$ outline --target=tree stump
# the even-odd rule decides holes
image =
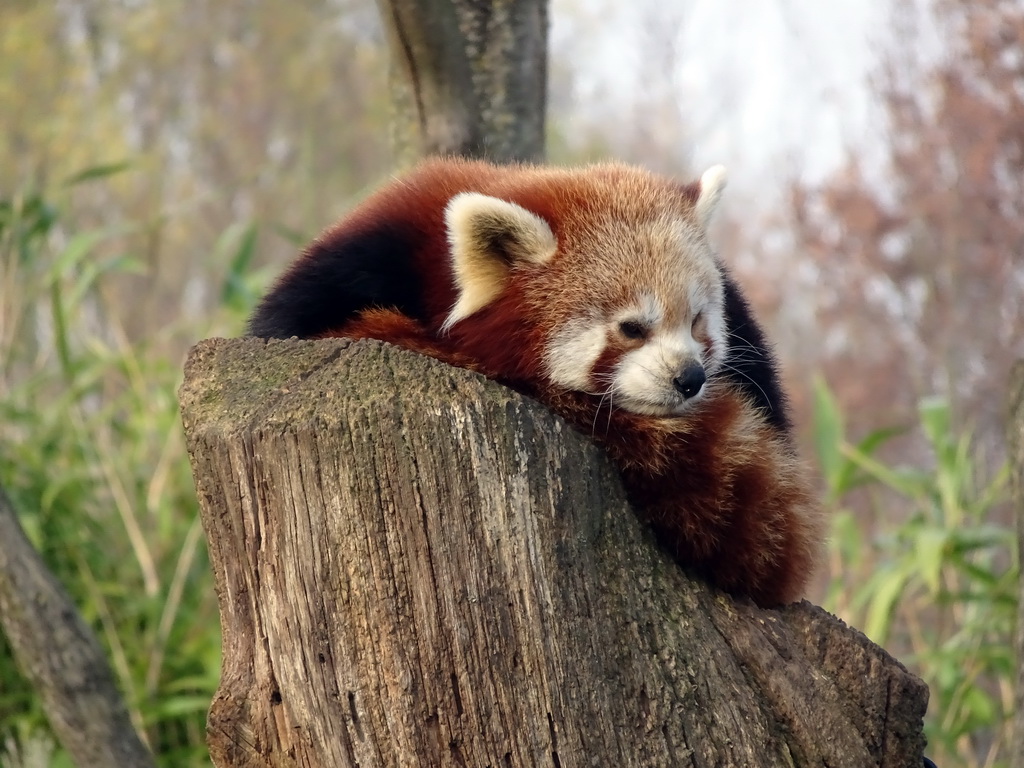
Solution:
[[[695,766],[921,766],[927,687],[866,637],[808,603],[765,611],[690,579],[656,544],[629,509],[615,471],[596,447],[535,402],[477,375],[377,342],[209,340],[192,349],[181,394],[183,417],[220,603],[223,638],[223,675],[209,714],[209,745],[217,766]]]

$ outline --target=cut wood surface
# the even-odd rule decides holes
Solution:
[[[660,550],[630,511],[614,470],[596,447],[537,404],[481,377],[378,342],[209,340],[192,349],[181,394],[183,416],[220,603],[223,631],[223,676],[208,718],[211,753],[217,766],[795,766],[921,766],[925,684],[859,633],[808,603],[767,611],[694,582]]]

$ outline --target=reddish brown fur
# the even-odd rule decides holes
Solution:
[[[748,403],[727,385],[714,390],[690,416],[668,419],[634,414],[615,408],[610,414],[595,396],[545,387],[538,381],[516,382],[461,351],[458,345],[439,340],[410,318],[388,310],[372,310],[332,336],[382,339],[499,380],[535,397],[605,448],[618,466],[630,498],[642,519],[653,528],[658,539],[677,559],[728,592],[749,596],[762,606],[775,606],[797,599],[815,565],[823,533],[822,523],[814,495],[788,441],[775,433],[752,413]]]
[[[412,172],[374,194],[320,236],[319,241],[330,241],[399,218],[417,232],[419,244],[416,253],[418,272],[424,279],[423,297],[429,302],[430,328],[440,327],[455,301],[455,289],[447,264],[438,262],[447,259],[448,248],[443,213],[450,199],[461,192],[474,191],[518,204],[546,220],[563,248],[574,248],[580,233],[561,227],[570,211],[582,216],[594,209],[617,214],[628,220],[641,216],[645,204],[657,199],[676,198],[681,209],[692,205],[699,192],[699,185],[673,185],[652,174],[641,174],[647,183],[638,190],[642,193],[624,203],[621,196],[612,192],[615,188],[636,184],[637,169],[614,165],[593,167],[585,175],[569,170],[536,169],[530,166],[500,166],[466,160],[434,159],[420,164]],[[301,268],[301,259],[293,268]]]
[[[327,242],[397,218],[417,232],[416,261],[427,309],[424,326],[394,311],[373,309],[325,335],[385,340],[483,374],[535,397],[605,448],[620,469],[624,483],[641,517],[653,528],[662,544],[681,561],[729,592],[748,595],[764,606],[795,600],[812,572],[822,537],[822,523],[811,489],[786,435],[771,427],[738,390],[725,381],[709,380],[707,394],[684,416],[669,418],[637,415],[619,408],[609,410],[597,396],[552,387],[545,376],[542,363],[547,334],[583,300],[573,292],[586,275],[564,273],[557,259],[542,270],[521,269],[497,299],[444,332],[438,332],[457,297],[450,269],[443,210],[450,199],[462,191],[475,191],[516,203],[546,219],[562,249],[586,250],[590,229],[577,223],[588,210],[613,211],[627,222],[668,204],[692,208],[700,187],[677,187],[614,165],[588,170],[586,174],[491,166],[483,163],[442,160],[430,162],[369,199],[322,237]],[[612,367],[614,350],[597,364]],[[638,190],[636,197],[621,192],[632,183]]]

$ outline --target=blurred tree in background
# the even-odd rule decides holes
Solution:
[[[826,605],[904,658],[930,683],[936,720],[928,734],[959,765],[1000,765],[1009,758],[1008,733],[1017,660],[1011,643],[1016,615],[1017,546],[1006,487],[1004,434],[1010,369],[1024,352],[1024,5],[996,0],[936,0],[925,29],[918,5],[896,2],[891,19],[897,44],[882,54],[875,77],[886,141],[881,169],[856,155],[822,186],[794,183],[781,241],[794,249],[788,254],[755,245],[779,277],[765,293],[770,316],[791,316],[783,340],[789,365],[823,372],[832,392],[815,399],[818,452],[829,493],[839,513],[834,533],[833,600]],[[849,414],[849,440],[835,432],[838,409]],[[806,302],[796,302],[779,285],[798,286]],[[929,34],[943,41],[941,53],[929,48]]]
[[[113,246],[133,253],[140,261],[140,275],[117,281],[119,314],[131,339],[148,338],[171,317],[208,310],[217,304],[208,256],[212,245],[231,222],[257,221],[266,229],[258,248],[279,262],[292,253],[296,245],[342,212],[346,203],[387,168],[386,67],[375,10],[365,3],[324,1],[220,3],[210,0],[129,3],[112,0],[85,0],[50,4],[22,3],[0,8],[0,103],[4,104],[5,130],[0,142],[0,190],[45,189],[86,168],[124,162],[125,172],[71,194],[69,202],[79,228],[123,229]]]
[[[29,535],[105,642],[137,727],[166,766],[203,763],[205,713],[220,670],[217,614],[174,397],[186,348],[199,337],[240,334],[249,308],[282,264],[390,169],[388,67],[377,8],[366,0],[165,0],[4,0],[0,12],[0,475]],[[1005,765],[1013,578],[1016,571],[1005,492],[1001,419],[1008,366],[1024,353],[1024,180],[1024,12],[1018,2],[937,0],[924,6],[895,0],[893,45],[882,48],[876,78],[881,120],[887,125],[883,169],[857,158],[822,185],[797,184],[772,213],[731,202],[718,234],[723,250],[773,331],[830,501],[838,509],[829,590],[815,596],[898,654],[933,687],[929,732],[941,766]],[[578,51],[609,25],[608,3],[557,3],[552,12],[574,16],[551,47],[549,159],[561,163],[611,154],[685,176],[693,115],[699,105],[675,104],[672,76],[682,56],[673,36],[686,12],[655,3],[637,5],[642,22],[626,34],[643,84],[620,103],[611,85],[589,81],[565,51]],[[40,708],[0,639],[0,763],[67,765],[67,758],[50,740]],[[923,6],[942,55],[918,58]],[[823,371],[829,387],[810,388],[815,370]],[[800,173],[781,159],[777,180]]]
[[[943,0],[935,4],[936,22],[947,48],[938,65],[926,71],[915,57],[916,18],[908,8],[898,7],[894,23],[907,47],[888,54],[877,76],[889,138],[885,187],[871,183],[863,164],[853,157],[848,167],[820,189],[795,188],[793,208],[801,252],[812,258],[818,274],[820,316],[838,342],[834,352],[822,349],[819,360],[845,403],[864,412],[879,411],[880,401],[904,415],[925,394],[940,393],[950,398],[959,416],[989,433],[1000,433],[1005,416],[1005,390],[1011,365],[1024,355],[1024,84],[1024,5],[988,0],[967,3]]]

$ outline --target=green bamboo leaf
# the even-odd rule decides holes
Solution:
[[[954,551],[964,553],[983,548],[1011,548],[1016,542],[1016,532],[1011,528],[993,524],[981,524],[962,529],[956,530],[952,543]]]
[[[832,523],[832,534],[830,538],[830,545],[839,551],[844,562],[855,566],[863,560],[864,536],[861,525],[854,515],[848,511],[842,510],[833,515]]]
[[[842,415],[837,402],[823,377],[816,376],[813,383],[814,391],[814,438],[819,464],[830,495],[834,499],[838,498],[846,489],[842,487],[843,466],[845,461],[840,451],[840,446],[844,438],[845,430]]]
[[[958,571],[972,580],[975,584],[989,589],[999,583],[1001,576],[988,569],[958,557],[954,561]]]
[[[219,238],[214,250],[216,260],[219,261],[231,252],[227,273],[221,288],[221,304],[236,308],[247,307],[253,299],[252,292],[249,288],[251,273],[250,266],[255,254],[258,230],[254,224],[250,223],[237,223],[228,228]]]
[[[209,695],[203,695],[186,696],[182,695],[170,697],[153,705],[148,713],[150,717],[157,720],[169,717],[175,717],[187,714],[204,713],[209,709],[210,703]]]
[[[862,452],[856,446],[844,445],[841,448],[842,453],[853,462],[871,478],[896,491],[910,498],[924,500],[927,496],[926,490],[930,482],[929,474],[914,469],[894,467],[890,467],[873,457]]]
[[[887,442],[894,437],[904,433],[906,428],[897,427],[877,430],[871,433],[856,444],[857,453],[871,457]],[[854,462],[844,455],[844,461],[841,476],[840,486],[847,491],[863,485],[871,481],[872,477],[866,473]],[[842,451],[843,446],[839,445],[838,450]]]
[[[100,262],[91,261],[84,265],[69,295],[67,303],[69,308],[76,308],[85,296],[92,290],[99,279],[108,273],[141,274],[145,273],[145,265],[138,259],[128,256],[120,256]]]
[[[889,631],[895,606],[903,594],[905,586],[908,580],[908,575],[903,568],[889,570],[876,580],[875,588],[869,598],[865,629],[865,634],[877,644],[884,645]]]
[[[54,262],[48,274],[48,281],[52,285],[67,277],[79,264],[91,254],[98,244],[109,237],[109,232],[102,230],[94,230],[88,232],[76,234],[69,241],[67,245]]]
[[[993,698],[979,686],[973,685],[965,691],[962,706],[964,721],[961,732],[965,733],[984,725],[990,725],[996,721],[999,709]]]
[[[915,564],[917,569],[932,595],[937,595],[941,588],[941,573],[946,559],[947,547],[951,534],[949,530],[941,528],[927,527],[917,533],[914,546]]]
[[[920,399],[918,407],[920,422],[923,429],[933,448],[939,448],[947,441],[952,432],[951,427],[949,405],[945,398],[936,396]]]
[[[64,180],[63,185],[69,187],[88,181],[96,179],[109,177],[125,171],[131,166],[131,162],[127,160],[121,161],[94,166],[79,172],[71,176]]]

